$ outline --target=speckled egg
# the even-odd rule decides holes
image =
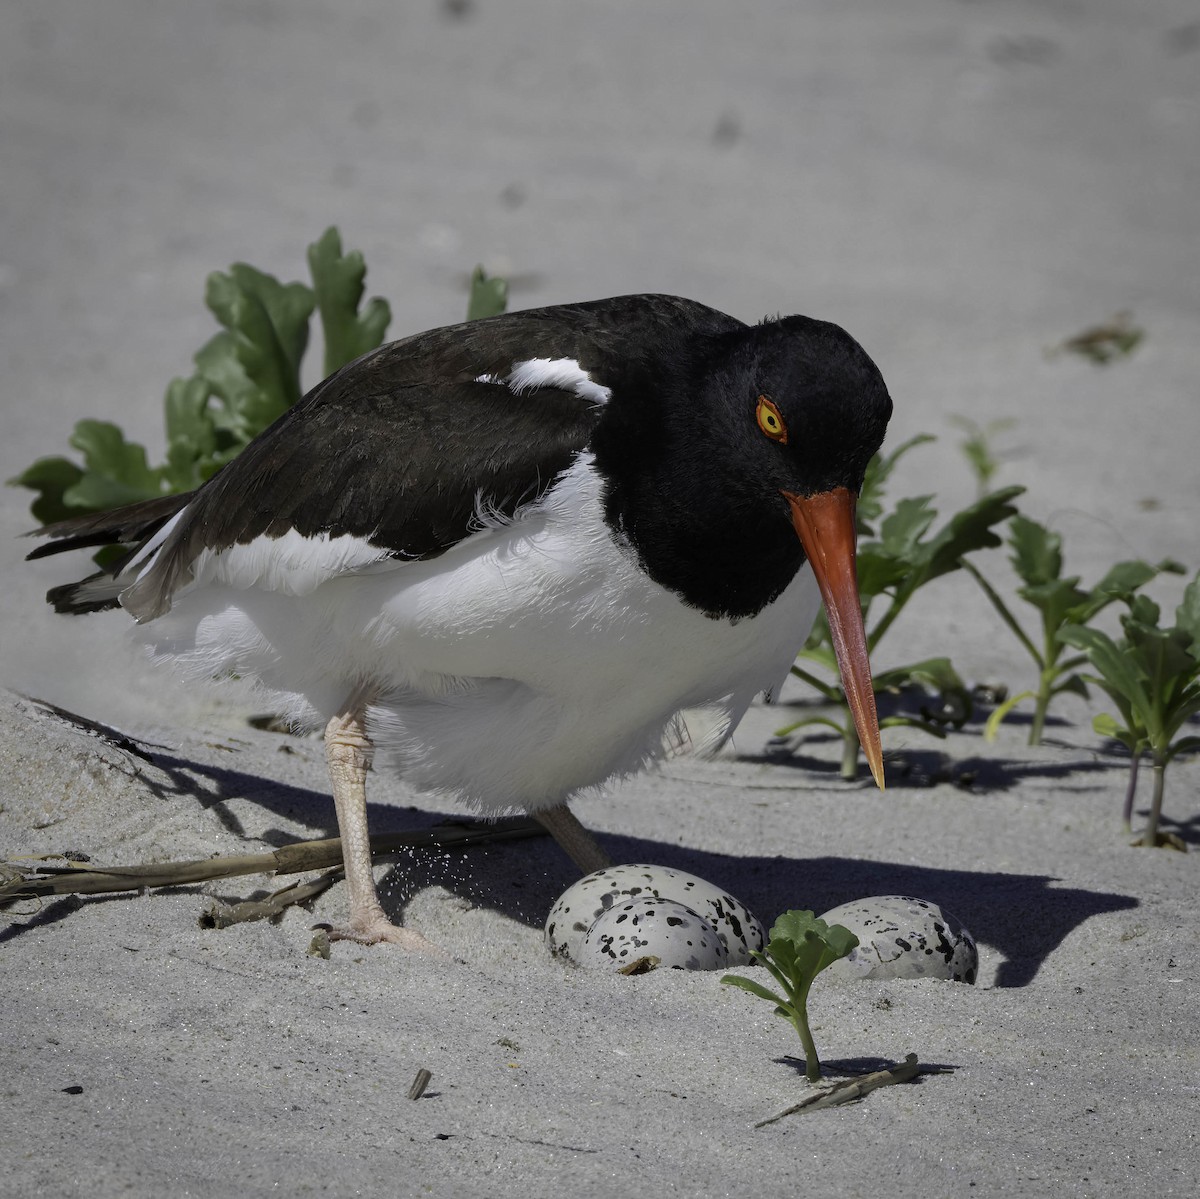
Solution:
[[[600,914],[590,927],[579,950],[578,963],[587,968],[619,970],[647,957],[657,959],[656,967],[692,970],[717,970],[729,965],[729,952],[710,922],[685,905],[673,900],[644,897],[618,904]]]
[[[646,864],[611,866],[583,877],[564,892],[552,907],[545,926],[545,942],[551,953],[579,963],[584,940],[597,919],[622,903],[645,898],[673,900],[711,926],[727,953],[727,960],[706,968],[748,964],[751,950],[761,949],[765,941],[764,929],[755,916],[739,901],[715,885],[687,872]],[[655,949],[646,951],[661,957]]]
[[[932,978],[975,983],[979,958],[974,939],[958,919],[931,901],[906,896],[877,896],[851,901],[822,914],[826,923],[843,925],[858,936],[860,944],[846,957],[829,966],[830,973],[847,979]]]

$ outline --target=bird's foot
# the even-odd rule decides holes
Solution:
[[[414,930],[393,924],[381,911],[357,917],[352,915],[349,924],[337,926],[322,925],[330,941],[346,940],[365,945],[384,944],[394,944],[407,951],[423,953],[433,957],[446,959],[451,956],[443,949]]]

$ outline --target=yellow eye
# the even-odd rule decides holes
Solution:
[[[760,395],[757,400],[756,413],[756,420],[761,431],[770,439],[782,444],[786,444],[788,438],[786,426],[783,419],[782,414],[776,404],[767,395]]]

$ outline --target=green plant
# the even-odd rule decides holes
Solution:
[[[950,421],[966,433],[965,439],[959,445],[976,478],[978,496],[982,499],[988,492],[993,478],[999,469],[1006,454],[995,449],[995,437],[1012,429],[1017,423],[1013,418],[1001,418],[981,424],[967,417],[952,415]]]
[[[467,321],[498,315],[506,311],[507,304],[508,284],[506,279],[499,277],[489,277],[482,266],[476,266],[471,278],[467,314]]]
[[[194,355],[194,374],[171,381],[163,400],[167,448],[165,463],[151,467],[143,446],[127,440],[119,426],[90,418],[77,423],[69,441],[82,456],[82,465],[64,457],[42,458],[9,482],[38,492],[31,506],[36,519],[47,522],[170,493],[191,490],[210,477],[304,394],[300,374],[314,309],[319,315],[325,340],[325,375],[380,344],[391,316],[386,301],[374,297],[359,311],[366,269],[360,252],[343,253],[338,231],[330,227],[307,251],[313,287],[297,282],[286,284],[242,262],[208,276],[204,301],[223,328]]]
[[[340,235],[332,226],[306,250],[312,287],[299,282],[285,283],[242,262],[208,276],[204,301],[222,327],[194,356],[195,370],[190,377],[173,379],[164,396],[164,420],[167,448],[165,462],[151,467],[144,446],[127,440],[121,428],[109,421],[86,419],[77,422],[68,443],[81,454],[82,463],[60,456],[41,458],[8,483],[36,491],[30,510],[42,524],[153,497],[192,490],[208,479],[302,396],[301,366],[309,341],[312,314],[319,316],[324,342],[323,378],[382,343],[391,316],[388,302],[376,296],[363,304],[366,267],[360,252],[343,253]],[[503,278],[489,278],[480,266],[471,278],[468,320],[505,311],[508,283]]]
[[[1181,566],[1169,560],[1153,566],[1137,559],[1115,564],[1093,588],[1083,590],[1078,576],[1063,576],[1062,537],[1026,516],[1016,515],[1009,525],[1010,560],[1021,582],[1016,595],[1036,609],[1041,623],[1041,646],[1022,627],[1003,598],[972,563],[963,563],[966,570],[976,580],[1003,620],[1035,662],[1039,674],[1036,687],[1011,696],[994,710],[985,729],[986,738],[994,739],[1000,724],[1019,703],[1032,698],[1035,709],[1028,744],[1040,744],[1050,704],[1058,696],[1068,692],[1087,698],[1087,685],[1077,670],[1085,661],[1084,656],[1063,656],[1070,642],[1059,636],[1063,630],[1086,626],[1104,609],[1118,600],[1129,601],[1140,588],[1162,571],[1180,572]]]
[[[1185,724],[1200,711],[1200,571],[1186,588],[1172,628],[1160,628],[1160,608],[1144,594],[1125,598],[1129,611],[1120,617],[1124,636],[1119,644],[1101,630],[1085,626],[1069,626],[1058,631],[1059,640],[1082,651],[1096,673],[1088,678],[1107,693],[1118,711],[1119,720],[1107,712],[1094,717],[1093,726],[1100,735],[1118,740],[1131,752],[1131,788],[1136,785],[1136,767],[1142,753],[1149,751],[1154,781],[1150,815],[1139,844],[1146,846],[1174,844],[1183,849],[1183,842],[1159,834],[1166,768],[1180,754],[1200,750],[1200,735],[1179,736]]]
[[[1097,365],[1107,365],[1117,359],[1130,356],[1145,337],[1145,331],[1133,323],[1132,316],[1129,312],[1119,312],[1109,320],[1085,329],[1055,346],[1047,354],[1052,357],[1065,352],[1085,357]]]
[[[884,515],[883,488],[900,458],[914,447],[934,440],[930,435],[917,435],[885,456],[877,454],[870,464],[858,502],[859,534],[857,572],[871,654],[917,591],[930,582],[963,566],[965,554],[1002,544],[993,527],[1015,515],[1012,500],[1025,490],[1014,486],[990,493],[949,518],[935,534],[929,531],[937,516],[930,495],[899,500],[892,512]],[[821,667],[827,677],[821,677],[797,663],[791,673],[811,685],[830,703],[839,707],[837,716],[814,713],[777,730],[776,737],[786,738],[802,727],[817,724],[833,728],[843,740],[842,777],[856,777],[860,744],[840,681],[826,623],[822,615],[798,658]],[[955,713],[954,722],[961,724],[971,713],[971,696],[948,657],[936,657],[880,672],[873,677],[876,694],[914,688],[939,695],[941,710]],[[927,713],[921,716],[894,714],[880,719],[880,728],[912,727],[942,738],[945,734],[940,719]],[[872,607],[881,597],[887,602],[881,615],[871,622]]]
[[[819,973],[851,952],[858,944],[858,938],[844,926],[827,924],[808,910],[791,910],[780,916],[773,925],[764,951],[753,951],[753,957],[763,964],[785,992],[780,995],[754,980],[730,973],[722,977],[722,983],[736,986],[774,1004],[776,1014],[788,1020],[797,1031],[804,1049],[807,1078],[813,1083],[820,1079],[820,1064],[808,1021],[807,1000],[813,982]]]

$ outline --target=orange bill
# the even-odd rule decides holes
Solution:
[[[794,526],[820,589],[847,699],[859,738],[873,776],[880,789],[884,787],[881,744],[866,637],[857,582],[855,512],[856,494],[843,487],[805,497],[783,491],[791,509]]]

